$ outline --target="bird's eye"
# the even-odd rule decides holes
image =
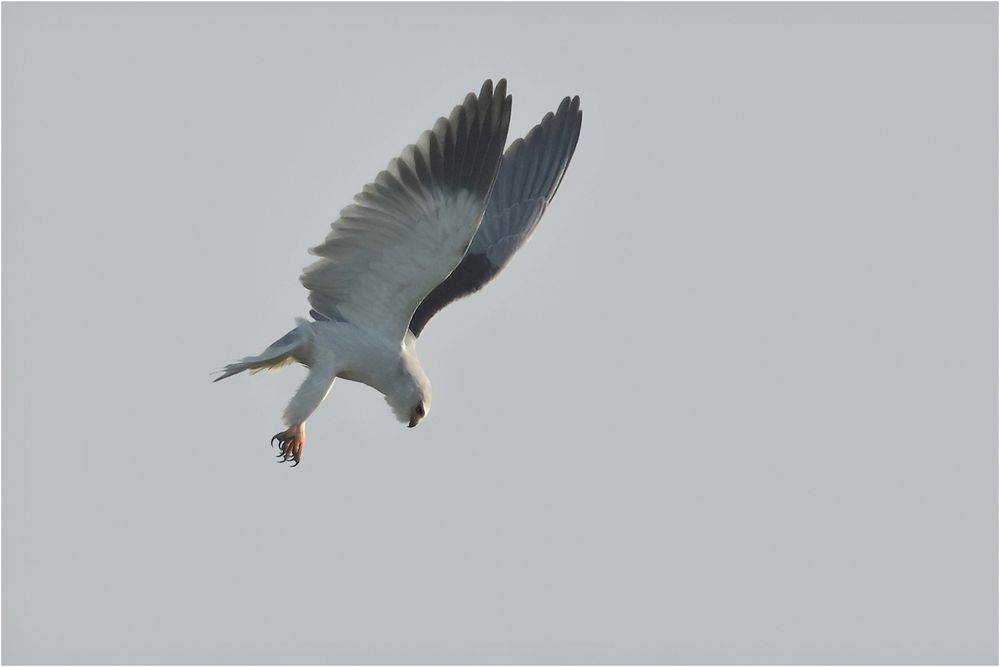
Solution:
[[[425,404],[421,403],[416,407],[415,411],[418,416],[423,417],[425,416],[425,410],[424,405]]]

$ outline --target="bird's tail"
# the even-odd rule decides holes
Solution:
[[[273,343],[261,354],[254,356],[249,356],[227,365],[220,371],[221,375],[212,381],[217,382],[247,370],[253,374],[263,370],[277,370],[302,359],[296,353],[304,350],[308,342],[309,333],[306,327],[309,323],[304,320],[298,320],[298,326]]]

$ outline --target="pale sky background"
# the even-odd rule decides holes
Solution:
[[[8,4],[3,4],[3,663],[996,663],[997,658],[997,4],[681,5]],[[585,122],[575,159],[538,233],[493,285],[436,316],[420,338],[420,357],[434,385],[434,410],[418,429],[402,428],[373,389],[341,381],[311,420],[303,464],[294,471],[275,464],[268,444],[303,369],[210,384],[210,370],[264,348],[308,309],[297,276],[340,208],[394,156],[487,77],[507,77],[514,100],[510,139],[521,136],[565,95],[581,95]]]

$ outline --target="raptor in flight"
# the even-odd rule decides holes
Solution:
[[[511,108],[504,79],[495,86],[488,79],[477,97],[473,93],[407,148],[354,197],[354,203],[343,209],[323,243],[309,251],[320,258],[305,269],[300,279],[309,292],[312,321],[297,318],[297,326],[258,355],[244,358],[225,367],[215,382],[247,370],[275,369],[297,361],[310,369],[284,413],[285,430],[275,435],[281,461],[300,463],[305,440],[304,423],[325,398],[337,377],[367,384],[382,393],[398,420],[413,428],[427,415],[431,404],[431,385],[416,355],[416,341],[431,317],[452,301],[475,292],[492,280],[530,236],[555,194],[575,150],[583,118],[578,97],[563,99],[555,113],[549,113],[522,139],[515,140],[504,153]]]

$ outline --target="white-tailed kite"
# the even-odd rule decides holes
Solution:
[[[354,198],[354,203],[341,211],[324,242],[309,251],[320,258],[305,269],[300,279],[309,292],[311,322],[297,317],[297,326],[262,352],[226,366],[215,382],[247,370],[278,369],[295,361],[309,368],[307,377],[290,402],[282,418],[288,428],[271,438],[279,445],[281,462],[300,462],[305,440],[304,423],[327,395],[337,377],[366,384],[382,393],[398,419],[412,428],[429,413],[432,387],[416,356],[415,342],[430,318],[452,301],[475,292],[492,280],[531,235],[557,189],[574,152],[583,119],[578,97],[563,99],[555,114],[549,113],[522,139],[515,140],[504,153],[512,102],[503,79],[495,86],[487,79],[478,97],[470,93],[448,118],[440,118]]]

